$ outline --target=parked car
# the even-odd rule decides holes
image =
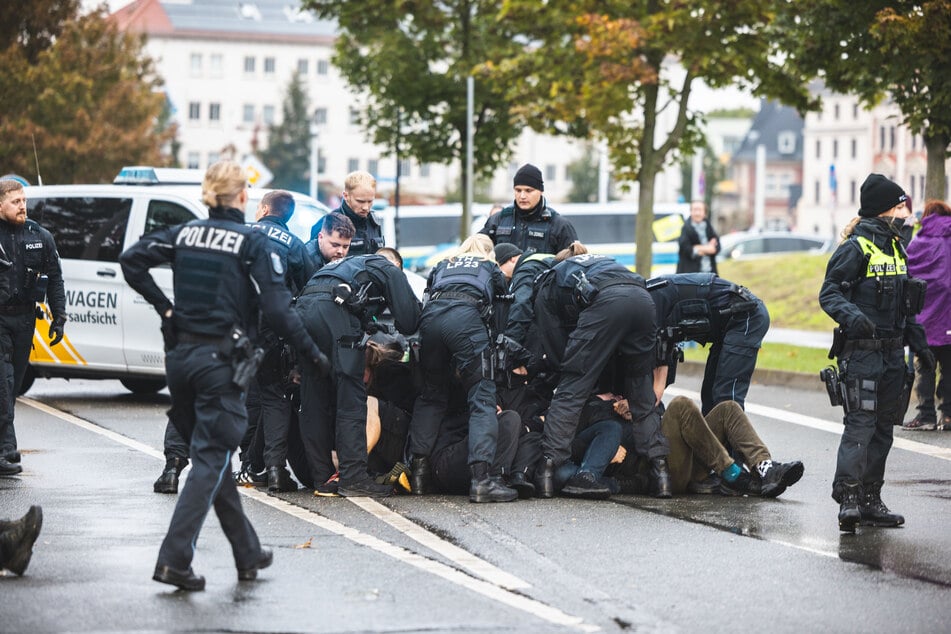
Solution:
[[[832,239],[820,236],[785,232],[767,231],[763,232],[741,232],[723,235],[720,239],[721,250],[717,260],[759,258],[788,253],[800,252],[809,253],[826,253],[834,249],[835,243]]]

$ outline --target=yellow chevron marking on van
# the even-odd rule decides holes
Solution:
[[[49,346],[49,339],[45,336],[49,330],[50,322],[43,319],[37,319],[33,340],[33,346],[30,357],[30,362],[63,364],[70,365],[88,365],[85,360],[70,342],[68,335],[56,346]]]

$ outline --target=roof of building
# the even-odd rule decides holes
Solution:
[[[336,22],[318,19],[312,12],[302,11],[296,0],[136,0],[112,14],[120,30],[144,33],[151,36],[216,38],[246,40],[276,40],[292,42],[330,42],[337,36]]]
[[[733,157],[733,161],[755,161],[756,149],[761,144],[766,147],[766,162],[783,161],[801,162],[803,157],[802,136],[804,121],[795,109],[770,100],[763,99],[759,110],[740,147]]]

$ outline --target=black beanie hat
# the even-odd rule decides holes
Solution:
[[[861,207],[858,212],[859,216],[868,218],[875,217],[891,209],[908,199],[905,192],[899,185],[880,174],[872,173],[866,179],[860,187],[860,197]]]
[[[514,186],[526,186],[531,187],[540,191],[544,191],[544,185],[542,175],[540,169],[531,164],[524,164],[516,173],[514,179]]]
[[[523,252],[520,248],[513,244],[509,243],[499,243],[494,248],[495,261],[499,264],[503,264],[513,257],[521,255]]]

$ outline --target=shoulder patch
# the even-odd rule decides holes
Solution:
[[[285,270],[284,265],[280,256],[278,253],[271,252],[270,255],[272,269],[276,275],[282,276],[285,274]]]

